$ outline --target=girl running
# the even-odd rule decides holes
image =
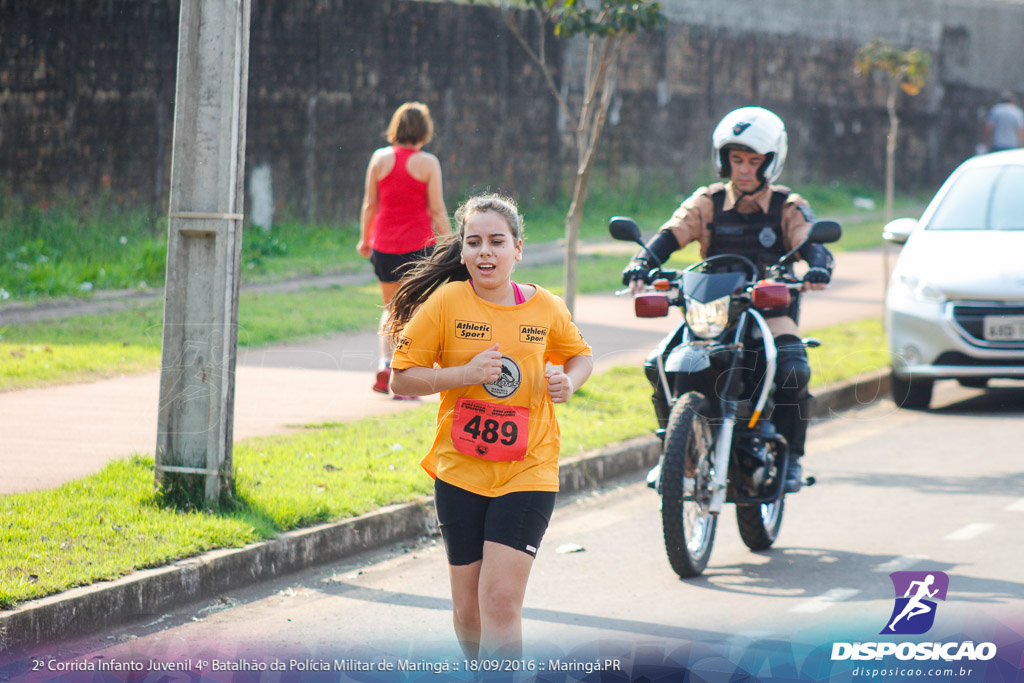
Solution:
[[[435,440],[420,465],[435,479],[435,504],[448,559],[456,634],[467,657],[490,656],[519,657],[522,649],[522,606],[530,570],[553,510],[558,486],[559,431],[553,404],[566,402],[593,372],[592,354],[561,300],[537,285],[512,282],[512,269],[522,258],[522,220],[513,201],[494,195],[472,197],[456,212],[457,233],[442,241],[430,257],[413,269],[391,301],[388,331],[397,341],[390,384],[393,392],[414,397],[441,392]]]

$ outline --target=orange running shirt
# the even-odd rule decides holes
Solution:
[[[592,356],[592,349],[584,340],[562,300],[537,285],[535,295],[523,304],[512,306],[495,305],[477,296],[469,282],[463,281],[444,284],[419,309],[402,332],[390,367],[401,370],[411,367],[447,367],[463,365],[498,342],[503,358],[502,376],[492,384],[460,387],[442,392],[434,442],[421,464],[431,476],[474,493],[492,497],[519,491],[557,491],[560,432],[544,374],[548,362],[559,366],[576,355]],[[516,456],[520,451],[522,460],[500,458]],[[462,446],[461,451],[453,439],[453,432]]]

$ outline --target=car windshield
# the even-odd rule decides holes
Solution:
[[[970,169],[961,174],[944,198],[927,225],[927,230],[1024,230],[1024,166],[985,167]]]

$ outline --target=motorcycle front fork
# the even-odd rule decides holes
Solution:
[[[711,482],[711,496],[708,507],[711,514],[716,515],[721,512],[727,497],[728,475],[728,468],[732,447],[734,426],[736,421],[734,417],[726,417],[721,423],[715,445],[715,450],[713,458],[714,476]]]
[[[718,436],[715,442],[715,451],[713,457],[714,479],[710,482],[712,494],[709,503],[709,513],[716,515],[720,513],[726,500],[728,484],[728,467],[731,450],[735,418],[728,418],[721,423]],[[664,450],[662,449],[657,465],[649,471],[646,479],[648,487],[656,490],[661,495],[661,483],[660,479],[664,460]],[[659,430],[659,434],[664,444],[664,430]],[[693,484],[683,487],[692,493]]]

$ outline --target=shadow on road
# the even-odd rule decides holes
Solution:
[[[710,566],[701,577],[685,581],[688,585],[722,592],[793,597],[804,595],[809,599],[840,587],[860,591],[845,600],[849,603],[893,599],[893,588],[886,566],[896,567],[900,559],[895,555],[855,553],[817,548],[778,548],[755,554],[771,559],[763,562]],[[903,569],[919,571],[942,571],[950,574],[950,600],[955,599],[976,605],[1003,604],[1009,601],[1020,601],[1024,595],[1024,583],[974,577],[965,574],[963,565],[956,561],[922,559],[911,566],[902,565]],[[859,584],[850,585],[850,575],[860,576]]]

